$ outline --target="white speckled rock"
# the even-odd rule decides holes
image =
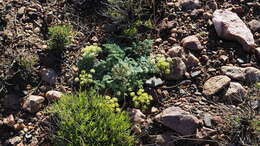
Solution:
[[[253,36],[253,35],[250,30],[246,25],[239,17],[237,14],[232,12],[228,10],[223,10],[217,9],[213,14],[213,19],[212,19],[217,33],[219,37],[230,40],[234,40],[239,42],[243,47],[244,50],[248,52],[252,52],[255,47],[255,42]]]

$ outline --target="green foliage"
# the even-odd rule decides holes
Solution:
[[[54,49],[60,50],[65,49],[65,47],[71,43],[71,38],[73,34],[72,29],[73,28],[69,25],[65,25],[63,26],[55,25],[57,26],[52,26],[48,29],[49,33],[50,40],[49,38],[48,42],[49,48]]]
[[[164,75],[167,74],[169,74],[171,70],[170,69],[170,64],[172,63],[172,59],[170,57],[166,58],[165,56],[161,55],[157,55],[153,60],[155,63],[157,68],[157,72],[158,72]]]
[[[130,94],[133,98],[134,106],[137,108],[141,108],[142,110],[146,110],[148,107],[153,98],[145,92],[144,93],[144,89],[140,89],[136,92],[138,93],[132,92]]]
[[[134,37],[138,35],[138,27],[143,26],[144,26],[151,29],[155,27],[152,23],[151,19],[145,21],[141,21],[139,18],[138,20],[134,22],[134,23],[129,26],[131,27],[126,27],[123,31],[123,35],[130,37]]]
[[[106,100],[103,96],[97,94],[96,90],[92,89],[85,92],[81,92],[75,95],[66,95],[61,98],[58,102],[53,104],[47,111],[58,117],[56,122],[58,128],[55,134],[56,134],[53,141],[56,145],[84,146],[86,145],[101,146],[111,145],[126,146],[130,146],[134,145],[134,138],[130,134],[130,129],[131,125],[128,117],[126,113],[118,111],[114,112],[116,105],[116,101],[114,98]],[[112,102],[107,100],[113,100],[113,103],[115,106],[107,105]]]
[[[130,47],[121,47],[115,44],[107,44],[103,45],[102,52],[99,52],[99,57],[97,54],[91,55],[93,63],[88,63],[91,61],[82,61],[86,58],[83,57],[80,61],[81,66],[85,66],[84,68],[80,68],[85,70],[94,69],[95,73],[91,75],[91,77],[84,72],[80,76],[79,81],[82,82],[81,85],[92,83],[96,84],[103,91],[108,91],[111,95],[117,97],[120,101],[124,97],[130,97],[130,92],[132,92],[143,88],[144,81],[148,78],[155,73],[155,66],[152,62],[150,56],[152,41],[146,40],[142,42],[135,43]],[[87,63],[82,65],[82,62],[86,62]],[[85,77],[85,80],[81,79]],[[100,60],[100,55],[102,57]]]

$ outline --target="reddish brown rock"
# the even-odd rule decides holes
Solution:
[[[197,51],[198,50],[202,50],[202,47],[200,42],[198,38],[194,35],[190,36],[188,36],[182,39],[181,43],[183,47],[188,49]]]
[[[205,96],[209,96],[213,95],[223,89],[224,87],[228,86],[231,80],[228,76],[220,75],[218,76],[216,76],[209,79],[204,83],[203,88],[203,94],[207,95]]]
[[[234,40],[239,42],[243,47],[244,50],[250,52],[252,52],[255,47],[255,42],[253,36],[253,35],[250,30],[246,25],[239,17],[237,14],[232,12],[228,10],[223,10],[217,9],[213,14],[213,19],[212,19],[217,33],[219,37],[230,40]]]
[[[155,120],[159,122],[177,132],[183,135],[191,135],[196,134],[196,132],[199,127],[202,123],[202,121],[198,119],[194,116],[187,112],[183,110],[178,107],[169,107],[161,112],[160,114],[156,115]]]

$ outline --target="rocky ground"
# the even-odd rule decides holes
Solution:
[[[150,39],[154,39],[154,52],[158,52],[174,58],[173,65],[174,75],[168,80],[153,78],[147,84],[155,101],[150,111],[143,113],[137,109],[131,110],[134,125],[133,130],[138,136],[140,145],[226,145],[230,144],[237,145],[253,145],[252,137],[260,138],[259,130],[252,131],[249,122],[253,120],[260,122],[260,90],[254,86],[260,79],[260,3],[256,0],[171,0],[163,3],[164,12],[156,21],[156,29],[150,33]],[[76,92],[77,86],[74,80],[78,73],[76,62],[81,48],[87,44],[96,43],[100,44],[104,41],[106,33],[106,22],[95,17],[81,14],[73,6],[73,2],[61,1],[27,0],[0,0],[0,106],[0,145],[51,145],[49,138],[49,124],[44,109],[54,100],[59,99],[62,93]],[[72,43],[64,53],[58,54],[47,50],[48,27],[55,24],[71,24],[77,33]],[[22,70],[17,63],[17,59],[26,56],[38,59],[29,71]],[[240,125],[233,121],[238,118],[242,119]]]

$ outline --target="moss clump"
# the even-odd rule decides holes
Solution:
[[[58,117],[57,121],[56,121],[58,129],[56,132],[56,136],[54,141],[56,145],[61,145],[82,146],[89,145],[102,146],[108,145],[129,146],[134,145],[134,138],[130,134],[130,125],[129,119],[125,112],[115,111],[114,107],[109,106],[107,100],[102,96],[97,94],[97,92],[93,89],[85,92],[81,92],[75,95],[66,95],[61,98],[62,99],[47,110],[52,113]]]

